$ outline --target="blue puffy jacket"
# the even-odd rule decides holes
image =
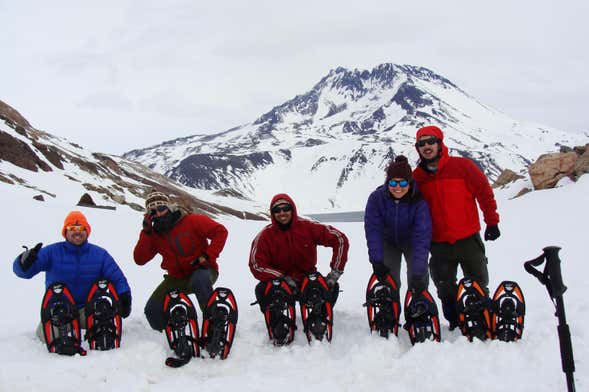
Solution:
[[[410,191],[402,198],[397,200],[390,195],[387,185],[381,185],[369,196],[365,210],[364,224],[370,263],[382,263],[384,259],[384,245],[385,241],[396,247],[408,247],[413,249],[413,260],[408,261],[412,264],[412,271],[415,276],[423,276],[427,271],[429,250],[431,242],[432,230],[431,218],[428,206],[417,190],[416,184],[412,182]]]
[[[42,247],[38,253],[36,261],[24,272],[18,256],[13,262],[13,271],[18,277],[29,279],[42,271],[46,271],[45,280],[46,287],[55,282],[61,282],[67,285],[73,296],[77,306],[81,308],[85,305],[87,294],[92,284],[99,278],[105,278],[110,280],[119,294],[131,291],[125,276],[111,255],[104,248],[85,242],[80,246],[64,241]]]

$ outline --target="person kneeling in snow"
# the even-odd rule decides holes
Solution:
[[[170,201],[169,196],[157,191],[151,191],[145,202],[146,211],[139,239],[134,249],[134,259],[136,264],[143,265],[153,259],[159,252],[162,256],[161,268],[167,270],[163,280],[151,295],[145,306],[145,315],[153,330],[162,331],[166,326],[163,309],[164,298],[171,289],[178,289],[187,294],[194,293],[202,311],[206,308],[208,300],[213,292],[213,285],[218,276],[218,265],[216,261],[225,244],[228,233],[224,226],[205,215],[189,213]]]
[[[107,279],[111,282],[118,293],[121,307],[120,313],[123,318],[130,316],[132,299],[131,291],[125,276],[111,255],[104,249],[87,241],[92,229],[85,216],[79,211],[72,211],[65,218],[61,233],[65,240],[43,247],[41,243],[17,256],[13,264],[13,270],[16,275],[22,278],[29,279],[41,272],[45,271],[45,278],[46,288],[57,282],[64,283],[71,293],[76,306],[79,310],[79,324],[81,329],[86,329],[85,305],[89,291],[95,281],[99,279]],[[41,323],[37,329],[37,336],[45,343],[45,337]]]

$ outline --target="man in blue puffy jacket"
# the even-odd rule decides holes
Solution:
[[[126,278],[114,259],[105,249],[89,243],[87,240],[91,232],[91,228],[85,216],[80,211],[72,211],[66,216],[62,230],[62,235],[66,240],[43,247],[41,243],[17,256],[13,264],[13,270],[16,275],[22,278],[29,279],[41,272],[45,271],[45,283],[47,288],[54,282],[64,283],[69,289],[80,312],[79,322],[82,329],[86,328],[84,308],[89,290],[94,282],[100,277],[111,281],[119,295],[121,306],[121,316],[125,318],[129,316],[131,309],[131,292]],[[36,334],[44,341],[43,331],[40,324]]]

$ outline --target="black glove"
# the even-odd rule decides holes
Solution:
[[[327,284],[330,289],[333,289],[337,282],[343,273],[343,271],[338,271],[334,269],[332,269],[327,275],[325,278]]]
[[[190,263],[193,266],[202,266],[206,267],[208,266],[209,256],[205,253],[204,253],[198,257]]]
[[[28,249],[25,247],[26,250],[20,255],[20,261],[23,271],[25,271],[29,269],[36,260],[37,258],[37,254],[41,248],[43,244],[41,243],[37,243],[34,248]]]
[[[144,216],[142,224],[143,226],[143,231],[148,234],[152,233],[153,231],[153,215],[149,213],[145,213]]]
[[[128,290],[128,292],[123,293],[119,296],[121,308],[121,317],[126,318],[130,315],[131,311],[132,305],[131,306],[132,300],[131,294]]]
[[[382,262],[376,262],[372,264],[374,274],[378,277],[377,278],[380,282],[384,282],[386,279],[386,277],[389,272],[389,268]]]
[[[485,242],[486,241],[488,240],[493,241],[500,237],[500,229],[499,231],[498,225],[491,225],[486,227],[484,235]]]
[[[298,292],[298,286],[296,281],[291,276],[285,275],[283,277],[284,280],[288,285],[291,289],[292,293],[296,295]]]
[[[421,294],[422,291],[427,289],[428,283],[428,278],[430,278],[426,275],[427,276],[412,277],[409,283],[409,288],[412,292]]]

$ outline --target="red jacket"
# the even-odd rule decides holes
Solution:
[[[279,194],[272,199],[270,206],[278,199],[287,199],[293,207],[291,226],[286,230],[281,230],[271,212],[272,223],[263,229],[252,242],[249,263],[250,269],[255,278],[261,281],[265,281],[286,275],[290,276],[301,282],[305,275],[316,271],[317,257],[317,245],[330,247],[334,250],[330,265],[332,269],[343,271],[347,258],[347,254],[349,245],[347,237],[341,232],[333,227],[298,217],[296,207],[289,195]]]
[[[225,227],[205,215],[193,214],[187,214],[178,221],[168,233],[154,233],[148,234],[142,231],[134,250],[134,259],[136,264],[143,265],[150,261],[158,252],[162,257],[161,268],[167,270],[170,277],[183,278],[188,276],[200,266],[191,266],[192,262],[205,253],[209,259],[204,267],[209,267],[218,271],[217,259],[224,246],[228,233]]]
[[[496,203],[492,190],[486,177],[473,161],[467,158],[449,156],[448,149],[442,141],[440,145],[442,149],[436,172],[432,173],[424,169],[421,164],[413,172],[413,176],[430,208],[433,226],[432,241],[454,243],[459,240],[466,238],[480,231],[481,227],[477,207],[477,201],[483,213],[484,220],[487,225],[496,225],[500,222]],[[439,128],[431,126],[418,130],[417,138],[426,135],[431,135],[443,140],[443,133]]]

